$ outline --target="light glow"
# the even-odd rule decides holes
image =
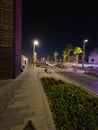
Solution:
[[[88,42],[88,39],[87,39],[85,40],[84,41],[84,42]]]
[[[36,39],[34,42],[34,45],[38,45],[39,43]]]

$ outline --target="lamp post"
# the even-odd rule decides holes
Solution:
[[[84,69],[84,64],[85,52],[85,43],[89,41],[87,39],[83,41],[83,50],[82,63],[82,69]]]
[[[36,63],[37,54],[35,50],[35,46],[39,44],[40,43],[36,40],[34,40],[33,45],[33,63]]]

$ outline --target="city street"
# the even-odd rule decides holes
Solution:
[[[92,93],[98,96],[98,77],[90,76],[83,73],[75,72],[60,71],[60,68],[58,72],[57,70],[57,73],[63,76],[69,80],[73,83],[78,85],[82,87]]]

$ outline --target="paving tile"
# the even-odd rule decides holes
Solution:
[[[47,111],[48,113],[46,106],[47,108],[47,106],[44,101],[43,90],[40,88],[42,87],[41,84],[39,77],[38,79],[38,74],[40,71],[40,69],[34,68],[36,69],[29,68],[25,71],[14,80],[7,84],[7,83],[2,87],[0,87],[0,94],[1,92],[0,99],[0,130],[24,130],[24,128],[34,126],[36,130],[55,130],[55,127],[51,127],[50,129],[49,125],[54,125],[50,123],[48,125],[48,121],[52,118],[48,117]],[[3,89],[6,88],[8,89]],[[31,121],[31,125],[30,123]]]

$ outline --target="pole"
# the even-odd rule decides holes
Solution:
[[[36,63],[37,54],[35,50],[35,46],[38,45],[38,41],[36,39],[33,44],[33,64]]]
[[[82,63],[82,69],[84,69],[84,64],[85,52],[85,41],[83,41],[83,50]]]
[[[33,55],[35,51],[35,44],[33,42]]]
[[[35,61],[34,60],[34,58],[35,48],[35,44],[33,42],[33,66]]]
[[[35,63],[35,43],[33,43],[33,63]]]
[[[88,42],[88,39],[87,39],[83,41],[83,50],[82,63],[82,69],[84,69],[85,56],[85,43]]]

